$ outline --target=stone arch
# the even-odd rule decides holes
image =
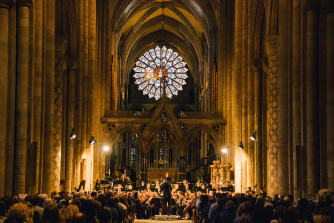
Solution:
[[[187,148],[192,141],[192,139],[191,139],[193,135],[200,131],[203,131],[209,134],[213,139],[213,141],[212,142],[215,148],[219,148],[222,144],[222,142],[218,135],[209,127],[205,125],[199,125],[193,128],[186,134],[185,139],[185,144]]]
[[[132,30],[127,39],[124,45],[123,65],[123,69],[128,65],[126,62],[133,47],[146,33],[148,31],[153,27],[157,25],[161,24],[162,16],[158,16],[144,23],[139,27],[137,28],[141,28],[142,32],[138,32],[134,30]],[[195,51],[198,59],[201,60],[202,56],[201,47],[201,45],[196,36],[195,37],[196,33],[192,32],[189,28],[180,22],[170,17],[166,16],[164,18],[164,22],[165,24],[176,28],[174,29],[182,36],[190,42],[190,44]]]
[[[182,135],[180,135],[179,131],[170,125],[169,125],[165,123],[158,125],[150,129],[145,135],[146,135],[145,140],[147,143],[145,146],[147,150],[151,144],[152,144],[155,133],[163,131],[166,131],[172,135],[172,139],[174,137],[173,141],[174,140],[181,142],[182,142]],[[145,149],[144,147],[143,149]]]
[[[262,56],[262,52],[260,52],[263,51],[261,44],[262,45],[264,40],[262,39],[263,35],[266,35],[266,33],[263,33],[266,26],[266,12],[264,2],[263,0],[260,0],[256,10],[255,16],[256,14],[254,25],[253,46],[254,44],[253,51],[253,58],[261,58]]]
[[[198,68],[198,59],[194,50],[191,46],[187,46],[179,37],[172,33],[165,31],[164,34],[169,41],[164,41],[164,45],[173,49],[176,49],[178,53],[182,56],[187,63],[189,68],[193,75],[194,81],[196,84],[198,81],[197,72],[195,72]],[[161,38],[162,32],[158,31],[148,35],[141,39],[131,51],[131,52],[126,63],[126,67],[125,74],[129,74],[135,62],[142,55],[148,50],[152,48],[152,44],[155,43],[157,38]],[[127,82],[129,75],[126,75]],[[172,44],[167,42],[174,42]],[[142,46],[148,46],[144,48]]]
[[[117,127],[109,133],[108,142],[110,144],[112,144],[118,140],[121,133],[125,131],[130,131],[132,133],[137,134],[138,138],[138,143],[141,148],[141,141],[142,143],[141,135],[142,137],[141,131],[129,124],[125,124]]]

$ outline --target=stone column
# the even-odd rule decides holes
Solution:
[[[142,163],[141,168],[142,176],[141,174],[142,178],[141,176],[141,181],[145,181],[147,183],[148,166],[149,164],[149,151],[144,151],[141,156]]]
[[[74,185],[73,186],[74,180],[73,172],[74,156],[74,140],[69,137],[74,127],[75,97],[75,89],[76,71],[78,66],[77,62],[77,58],[68,58],[67,65],[68,69],[67,94],[68,98],[67,99],[67,120],[66,125],[67,123],[66,141],[67,141],[66,145],[66,149],[65,184],[65,191],[73,191]]]
[[[258,188],[262,188],[263,186],[263,170],[262,161],[263,163],[262,156],[262,60],[260,59],[253,59],[254,84],[254,130],[257,130],[256,136],[255,147],[255,166],[256,176],[255,183],[258,184]]]
[[[186,179],[186,152],[188,151],[184,150],[180,150],[179,148],[178,152],[179,158],[179,163],[178,180],[180,181]]]
[[[293,53],[292,51],[293,57],[292,71],[293,81],[293,137],[293,166],[294,172],[293,170],[294,184],[294,195],[295,199],[302,198],[301,176],[298,173],[298,168],[302,168],[302,166],[298,165],[297,158],[297,146],[301,146],[301,113],[302,115],[301,106],[301,0],[294,0],[293,3]]]
[[[328,182],[328,188],[333,190],[334,186],[334,163],[333,159],[334,155],[334,96],[334,91],[333,87],[334,81],[334,25],[333,27],[334,21],[334,5],[330,5],[330,11],[327,12],[327,45],[326,50],[327,48],[326,54],[327,52],[326,59],[326,95],[327,119],[327,155],[328,159],[327,160]]]
[[[55,63],[55,0],[46,0],[46,47],[45,70],[45,78],[44,76],[45,84],[44,90],[45,89],[44,95],[45,100],[44,119],[44,141],[43,164],[43,178],[42,193],[46,193],[49,197],[53,190],[59,187],[59,179],[54,174],[55,169],[58,168],[55,161],[59,160],[59,155],[53,149],[53,125],[54,103],[54,85]]]
[[[232,147],[235,151],[235,166],[234,164],[235,172],[235,192],[242,192],[241,183],[241,152],[238,146],[240,142],[241,138],[241,133],[240,135],[241,127],[241,68],[241,63],[242,59],[241,54],[242,47],[241,36],[241,22],[242,4],[242,0],[235,0],[235,54],[232,75],[232,118],[233,122],[232,129]]]
[[[97,132],[95,129],[95,108],[96,98],[95,100],[96,86],[96,0],[89,0],[89,30],[88,41],[89,63],[89,70],[88,105],[88,129],[89,137],[94,136],[97,140]],[[96,144],[102,142],[98,142],[92,146],[92,154],[89,154],[92,158],[98,154],[97,150],[101,147]],[[100,171],[96,171],[96,168],[93,172],[93,178],[94,180],[92,184],[94,188],[95,187],[94,183],[97,178]],[[92,168],[94,165],[94,158],[92,161]]]
[[[306,134],[307,168],[307,183],[308,187],[307,194],[316,194],[319,189],[320,176],[319,143],[319,85],[318,87],[319,81],[319,7],[311,1],[306,3],[305,7],[306,11],[306,66],[305,89],[305,100]]]
[[[279,194],[289,194],[289,157],[288,153],[289,145],[288,141],[289,139],[288,122],[289,108],[288,104],[289,100],[288,93],[289,93],[288,86],[289,69],[288,64],[289,59],[288,50],[288,41],[289,37],[288,23],[289,19],[288,0],[280,0],[279,5],[278,46],[278,65],[279,63],[278,76],[278,158],[279,166],[278,170],[279,188]]]
[[[266,49],[268,57],[269,62],[268,99],[268,125],[269,133],[268,142],[269,146],[268,153],[268,164],[269,168],[268,177],[268,192],[270,196],[274,194],[279,193],[279,178],[278,171],[279,167],[278,158],[278,105],[278,60],[277,39],[277,35],[268,37],[266,45]]]
[[[34,87],[34,107],[33,112],[34,110],[33,142],[37,143],[36,169],[36,180],[35,185],[32,185],[31,192],[32,194],[36,194],[40,192],[40,174],[41,170],[40,166],[42,162],[41,161],[41,151],[42,145],[41,147],[42,141],[41,133],[42,117],[42,85],[43,63],[43,0],[34,0],[35,14],[35,64]]]
[[[247,132],[248,117],[247,108],[247,97],[248,67],[248,56],[247,52],[248,48],[247,44],[248,40],[248,29],[247,31],[248,23],[247,21],[248,17],[247,9],[248,11],[248,0],[243,0],[242,5],[242,32],[241,30],[242,42],[241,46],[242,64],[241,62],[242,70],[241,84],[242,86],[241,93],[242,97],[241,102],[241,109],[242,115],[241,122],[242,120],[241,134],[241,138],[245,149],[244,149],[242,157],[242,182],[243,188],[246,188],[249,183],[249,178],[250,174],[248,174],[249,168],[248,169],[249,159],[250,153],[248,144],[249,138]]]
[[[80,182],[80,163],[83,155],[82,152],[82,107],[83,109],[82,100],[82,90],[83,74],[82,76],[83,70],[83,51],[79,49],[78,54],[78,66],[76,76],[76,85],[75,89],[76,93],[75,116],[75,130],[77,135],[74,146],[75,146],[75,153],[74,162],[75,167],[74,172],[75,172],[74,177],[74,186],[78,186]],[[83,47],[83,29],[84,31],[83,22],[83,0],[79,0],[78,3],[78,40],[79,46]]]
[[[9,75],[8,71],[9,53],[8,55],[9,35],[9,29],[8,25],[9,13],[9,8],[14,5],[14,0],[1,0],[0,3],[0,22],[1,20],[0,29],[0,63],[0,109],[0,169],[0,197],[4,197],[5,180],[6,158],[6,152],[7,144],[6,146],[7,134],[7,114],[8,92],[8,79]]]
[[[27,141],[27,133],[28,111],[28,83],[29,51],[29,8],[33,2],[29,1],[19,1],[17,8],[18,17],[17,24],[17,72],[16,95],[16,110],[15,119],[16,123],[15,140],[14,170],[14,176],[13,194],[16,195],[25,192],[25,185],[27,153],[28,142]]]

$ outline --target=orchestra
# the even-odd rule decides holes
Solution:
[[[127,178],[125,178],[124,173],[119,180],[110,179],[108,187],[103,186],[106,180],[99,181],[99,178],[96,182],[96,190],[99,189],[120,194],[132,194],[136,193],[141,210],[144,210],[145,216],[150,216],[158,214],[171,214],[182,217],[190,217],[191,213],[190,209],[192,209],[199,199],[201,195],[213,196],[217,193],[225,193],[230,196],[233,196],[233,186],[229,180],[222,181],[217,183],[212,181],[208,184],[198,181],[192,185],[187,180],[183,180],[180,182],[170,183],[169,181],[168,172],[165,176],[162,181],[160,180],[152,180],[146,184],[145,181],[141,181],[139,186],[137,188],[133,189]],[[266,192],[261,187],[258,195],[254,190],[257,185],[253,187],[248,187],[245,195],[256,197],[257,195],[266,196]],[[151,184],[152,181],[156,183]]]

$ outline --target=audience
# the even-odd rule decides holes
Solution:
[[[161,209],[161,206],[154,204],[150,204],[152,198],[159,197],[156,193],[151,191],[137,192],[124,192],[101,191],[89,193],[83,192],[72,193],[67,194],[63,192],[53,194],[53,198],[49,198],[45,195],[14,196],[12,197],[6,196],[0,199],[0,223],[116,223],[128,222],[129,218],[147,219],[157,213],[155,208]],[[294,204],[293,195],[281,196],[275,195],[273,199],[270,197],[256,196],[258,197],[237,193],[212,193],[206,194],[186,192],[171,195],[176,200],[171,202],[172,215],[176,214],[180,217],[195,218],[195,222],[212,223],[293,223],[301,222],[306,223],[334,223],[334,211],[333,202],[330,197],[323,201],[314,202],[303,198],[297,199]]]

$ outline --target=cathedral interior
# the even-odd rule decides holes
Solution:
[[[243,192],[248,187],[264,188],[270,194],[292,194],[296,197],[314,196],[322,189],[334,190],[334,4],[332,0],[18,0],[0,0],[0,196],[43,193],[50,194],[54,191],[73,191],[83,180],[87,190],[92,190],[96,180],[111,176],[117,178],[121,173],[130,178],[133,186],[138,186],[141,180],[147,182],[158,180],[167,172],[174,183],[185,179],[191,182],[220,182],[230,180],[237,192]]]

